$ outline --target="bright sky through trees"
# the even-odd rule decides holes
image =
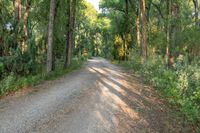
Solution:
[[[100,0],[88,0],[88,2],[89,2],[94,6],[97,11],[99,11],[99,4]]]

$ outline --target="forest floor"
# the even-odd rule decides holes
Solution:
[[[0,133],[24,133],[28,132],[41,133],[193,133],[194,131],[191,125],[187,123],[184,119],[180,117],[175,109],[167,104],[152,87],[145,85],[140,77],[130,72],[112,64],[108,61],[102,58],[93,58],[88,61],[82,69],[70,73],[54,81],[48,81],[42,84],[22,90],[11,96],[8,96],[0,100]]]

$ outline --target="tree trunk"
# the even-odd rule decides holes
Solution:
[[[54,20],[54,29],[56,29],[56,25],[55,22],[57,18],[58,13],[57,15],[59,4],[60,4],[60,0],[57,0],[55,6]],[[54,71],[56,67],[55,60],[56,62],[56,56],[57,58],[56,51],[54,49],[55,45],[53,45],[53,51],[52,49],[53,53],[52,64],[52,71]],[[53,44],[57,44],[55,42],[56,38],[54,37],[53,38]],[[54,31],[53,36],[57,36],[56,35],[56,34]]]
[[[66,38],[66,44],[65,53],[64,64],[64,68],[65,68],[69,66],[71,62],[70,63],[71,59],[71,46],[72,48],[71,44],[72,46],[71,41],[71,36],[72,38],[71,31],[71,26],[72,28],[71,23],[71,19],[72,19],[71,15],[72,17],[71,12],[71,0],[68,0],[67,4],[68,2],[67,11],[68,17],[67,24],[66,29],[67,27]]]
[[[23,17],[24,26],[23,24],[24,36],[24,38],[22,44],[22,52],[23,54],[26,50],[27,52],[28,38],[28,33],[29,35],[28,30],[28,20],[30,11],[31,1],[33,0],[27,0],[26,3],[27,1],[26,5],[26,9]]]
[[[179,15],[179,8],[178,3],[173,1],[173,3],[171,0],[171,10],[172,20],[170,32],[171,39],[170,40],[170,48],[169,46],[170,50],[170,55],[169,59],[170,57],[169,62],[169,63],[171,67],[173,65],[175,61],[175,57],[176,51],[175,52],[176,39],[177,31],[178,27],[177,22]]]
[[[140,25],[141,25],[140,22],[141,22],[140,19],[141,21],[140,14],[141,14],[140,11],[141,11],[140,8],[140,1],[137,2],[136,15],[136,25],[137,39],[137,45],[139,49],[141,45],[141,38]]]
[[[126,24],[127,22],[126,32],[124,36],[124,59],[126,62],[127,58],[127,47],[128,43],[127,43],[129,31],[128,32],[129,28],[128,30],[129,26],[128,28],[129,20],[129,5],[128,7],[129,3],[128,0],[125,0],[125,6],[126,4],[125,8],[126,7],[125,11],[126,17],[126,22],[127,20]]]
[[[193,0],[194,7],[195,13],[194,11],[195,15],[195,25],[198,26],[199,26],[199,19],[198,21],[199,17],[199,4],[198,0]]]
[[[166,58],[166,64],[169,65],[169,61],[170,57],[169,59],[170,52],[170,48],[169,50],[170,46],[170,42],[171,38],[170,33],[171,25],[170,20],[171,22],[171,0],[167,0],[169,1],[166,1],[167,7],[167,17],[166,32],[166,38],[167,42],[166,49],[166,56],[165,54]]]
[[[75,29],[76,15],[76,0],[73,0],[72,7],[72,41],[71,39],[72,43],[72,53],[75,46]]]
[[[125,0],[126,10],[125,8],[126,17],[128,17],[128,10],[129,12],[128,6],[129,2],[128,4],[128,0]]]
[[[22,14],[21,0],[14,0],[14,7],[16,20],[19,22],[21,18]]]
[[[51,72],[53,67],[52,65],[53,63],[53,34],[54,28],[53,30],[54,26],[54,22],[55,6],[56,0],[51,0],[50,5],[50,10],[49,19],[48,34],[48,41],[47,56],[47,72]]]
[[[15,0],[13,1],[14,9],[15,23],[14,27],[15,37],[14,43],[15,41],[15,47],[21,47],[20,44],[20,42],[18,42],[18,34],[20,30],[20,22],[22,14],[21,0]]]
[[[66,39],[66,44],[65,55],[65,59],[64,59],[65,61],[64,66],[65,68],[70,66],[71,62],[72,55],[74,44],[75,46],[75,34],[74,36],[75,30],[74,31],[75,27],[75,23],[76,9],[76,0],[68,0],[68,10],[67,8],[68,12],[67,10],[68,16],[67,26]]]
[[[140,18],[138,13],[136,21],[137,35],[137,44],[138,48],[140,48],[141,42],[141,38],[140,33],[141,35],[140,30]]]
[[[142,34],[141,32],[142,38],[142,54],[143,60],[146,60],[147,56],[147,20],[146,16],[147,16],[146,6],[146,2],[145,0],[141,0],[140,3],[140,7],[141,13],[140,11],[141,18]]]

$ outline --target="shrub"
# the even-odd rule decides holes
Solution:
[[[1,95],[11,90],[9,89],[12,88],[13,88],[15,84],[16,78],[16,77],[12,72],[10,75],[5,78],[5,79],[0,82],[0,95]]]
[[[20,75],[16,76],[12,71],[11,73],[8,77],[7,75],[3,80],[0,80],[0,96],[10,92],[21,88],[24,87],[37,84],[40,83],[45,80],[51,80],[63,75],[64,74],[73,70],[80,68],[83,62],[81,59],[77,58],[73,58],[71,64],[67,69],[63,69],[63,63],[62,61],[58,61],[57,63],[56,70],[50,73],[42,72],[42,71],[38,74],[37,75],[21,76]]]
[[[158,56],[154,57],[151,57],[146,61],[142,63],[140,57],[137,53],[135,53],[130,55],[130,58],[129,65],[126,64],[125,66],[128,66],[136,72],[137,72],[144,76],[146,80],[154,86],[162,91],[165,96],[166,96],[170,103],[178,105],[181,107],[180,109],[185,115],[188,119],[194,122],[197,122],[200,118],[200,68],[197,64],[199,63],[197,62],[192,63],[194,64],[188,64],[187,58],[183,56],[179,57],[174,65],[174,67],[170,69],[166,67],[165,63],[163,62],[163,58]]]

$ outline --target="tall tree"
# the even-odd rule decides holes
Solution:
[[[169,59],[171,58],[169,58],[170,52],[170,48],[169,50],[170,47],[171,35],[170,36],[171,31],[170,33],[171,26],[171,22],[170,24],[171,20],[171,0],[167,0],[169,1],[166,1],[167,11],[167,15],[166,30],[166,56],[165,54],[166,58],[166,61],[167,65],[171,65],[168,63],[170,63]]]
[[[30,8],[32,0],[26,0],[26,7],[25,12],[23,18],[23,24],[24,22],[23,26],[24,34],[24,38],[22,44],[22,52],[25,52],[27,50],[27,46],[28,42],[27,43],[28,39],[28,33],[29,35],[28,30],[28,21],[30,10]]]
[[[195,22],[196,26],[199,26],[199,1],[197,0],[193,0],[194,8],[195,11],[194,12],[195,18]]]
[[[67,66],[68,68],[71,63],[72,53],[75,41],[74,32],[75,34],[75,25],[76,9],[76,0],[68,0],[67,14],[68,14],[67,26],[66,39],[66,45],[65,54],[64,65],[65,69]]]
[[[126,25],[125,34],[123,38],[124,42],[124,59],[127,60],[127,50],[128,40],[127,42],[129,31],[128,32],[129,28],[128,30],[129,20],[129,1],[127,0],[125,0],[125,15]]]
[[[72,23],[72,52],[73,50],[73,49],[75,45],[75,30],[76,16],[76,7],[77,1],[75,0],[73,0],[72,5],[72,21],[71,19]]]
[[[67,10],[68,17],[67,20],[67,24],[66,29],[67,27],[66,36],[66,42],[65,53],[64,64],[64,68],[65,68],[69,66],[71,62],[70,63],[71,59],[71,52],[70,54],[71,50],[72,45],[71,47],[72,43],[71,45],[71,36],[72,38],[71,33],[71,21],[72,17],[71,14],[72,16],[71,11],[71,0],[68,0],[67,3],[68,3]]]
[[[141,35],[142,39],[142,56],[145,61],[147,57],[147,15],[146,4],[146,0],[140,0],[140,8],[141,22],[142,31],[141,33],[142,37]]]
[[[22,15],[22,11],[21,0],[14,0],[13,2],[14,4],[15,16],[18,21],[20,21]]]
[[[20,42],[18,42],[18,36],[20,29],[20,24],[22,13],[22,9],[21,0],[15,0],[13,1],[14,7],[14,11],[15,23],[14,27],[15,37],[15,44],[19,45],[18,46],[18,47],[22,47],[20,45]]]
[[[136,18],[137,16],[136,21],[137,35],[137,46],[140,47],[141,43],[141,39],[140,26],[140,1],[136,2],[139,4],[137,4],[137,8],[136,11],[137,9],[136,14]]]
[[[48,32],[48,41],[47,56],[47,72],[51,72],[53,68],[53,39],[54,23],[54,19],[56,0],[51,0],[50,3],[50,8],[49,17]]]
[[[170,50],[170,59],[169,61],[170,65],[174,64],[175,60],[175,56],[176,52],[175,54],[176,41],[178,26],[178,24],[179,12],[180,14],[179,9],[180,11],[179,5],[177,0],[175,1],[171,1],[171,22],[172,20],[170,27],[170,48],[169,46]]]

